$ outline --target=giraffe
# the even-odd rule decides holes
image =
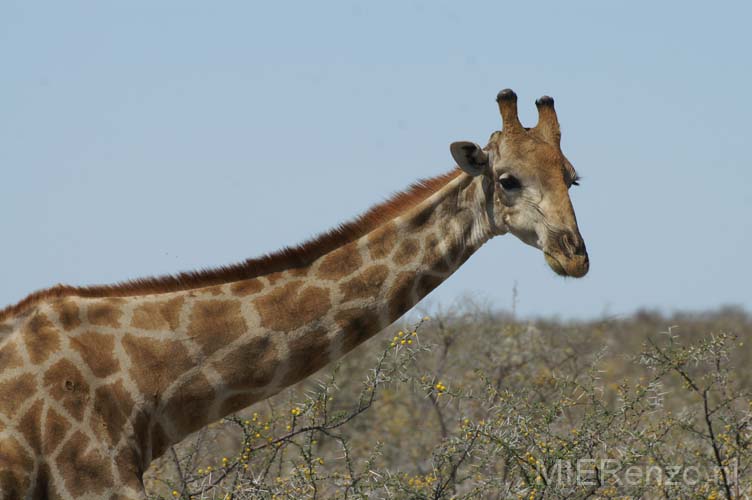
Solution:
[[[542,251],[550,268],[561,276],[582,277],[588,272],[589,261],[569,196],[569,188],[577,183],[577,173],[561,151],[559,125],[551,97],[536,100],[540,120],[534,128],[524,128],[517,118],[517,96],[508,88],[497,95],[503,130],[494,132],[485,148],[467,141],[453,143],[449,149],[458,167],[443,175],[417,183],[354,220],[301,245],[219,269],[93,287],[58,286],[35,293],[0,312],[0,499],[78,498],[146,499],[141,476],[151,461],[187,435],[212,422],[270,396],[304,378],[343,355],[396,320],[462,265],[479,247],[495,236],[510,233]]]

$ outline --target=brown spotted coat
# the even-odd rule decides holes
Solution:
[[[487,238],[482,180],[456,171],[416,186],[355,221],[308,244],[257,260],[214,271],[139,281],[116,286],[82,288],[58,287],[37,293],[0,313],[0,498],[145,498],[141,474],[168,446],[209,423],[267,397],[313,373],[393,322],[456,270]]]

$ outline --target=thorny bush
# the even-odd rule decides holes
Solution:
[[[752,330],[750,317],[735,308],[701,315],[679,314],[670,318],[644,311],[630,318],[571,323],[552,321],[515,321],[512,315],[467,308],[463,312],[450,311],[387,331],[313,378],[241,413],[204,429],[176,447],[150,469],[146,483],[154,498],[206,499],[401,498],[419,499],[468,498],[530,499],[555,498],[746,498],[752,495],[752,479],[750,350],[743,340]]]

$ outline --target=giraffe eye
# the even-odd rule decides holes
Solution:
[[[519,190],[522,186],[519,180],[515,177],[509,174],[502,174],[499,178],[499,182],[504,190],[510,191],[513,190]]]

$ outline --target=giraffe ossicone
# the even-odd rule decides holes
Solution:
[[[110,286],[77,287],[59,286],[35,293],[0,312],[0,498],[76,498],[145,499],[142,475],[152,460],[193,431],[267,397],[317,371],[395,321],[463,264],[476,250],[494,236],[509,233],[542,251],[549,266],[559,275],[579,277],[588,273],[589,261],[568,194],[578,177],[561,150],[559,125],[551,98],[536,100],[540,120],[534,128],[523,128],[517,116],[517,95],[506,89],[496,97],[504,125],[483,148],[471,142],[455,142],[449,149],[459,168],[441,176],[420,182],[354,220],[311,241],[265,257],[214,270],[139,280]]]

